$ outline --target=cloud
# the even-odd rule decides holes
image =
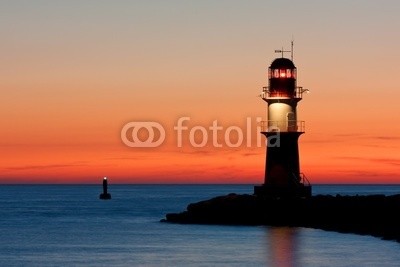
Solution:
[[[347,160],[351,160],[364,161],[369,163],[373,162],[374,163],[379,163],[391,165],[400,166],[400,159],[396,158],[382,158],[364,157],[346,156],[342,156],[344,157],[332,157],[332,159]]]
[[[61,168],[76,167],[85,166],[89,166],[84,162],[76,162],[78,163],[66,164],[58,164],[38,165],[29,165],[13,167],[4,168],[4,170],[12,171],[16,171],[35,170],[50,169]]]
[[[159,159],[164,157],[160,157],[158,153],[157,155],[153,153],[154,154],[142,155],[144,154],[138,155],[137,155],[129,157],[111,157],[101,159],[103,160],[110,161],[114,161],[131,160],[142,160]]]
[[[245,153],[244,153],[241,155],[246,157],[253,156],[261,156],[259,155],[264,156],[264,153],[251,152],[247,152]]]
[[[400,159],[396,159],[380,158],[376,158],[378,159],[373,159],[374,162],[378,162],[392,165],[399,166],[400,166]]]
[[[349,133],[347,134],[335,134],[332,136],[339,137],[366,137],[366,135],[365,134]]]
[[[323,138],[319,137],[315,137],[312,139],[308,139],[300,142],[307,143],[327,143],[340,142],[354,140],[365,140],[369,142],[372,140],[375,141],[391,141],[400,140],[400,136],[384,136],[378,135],[380,136],[362,134],[354,133],[349,133],[347,134],[325,134],[324,133]]]
[[[400,140],[400,137],[398,136],[377,136],[375,137],[374,138],[374,139],[387,140]]]
[[[214,151],[206,150],[194,150],[192,151],[185,151],[179,152],[181,151],[176,151],[177,154],[186,154],[195,155],[193,154],[200,155],[206,155],[215,154],[215,152]]]
[[[344,173],[353,177],[355,176],[366,177],[376,177],[383,176],[382,173],[375,172],[371,171],[355,170],[339,170],[335,172],[342,173]]]

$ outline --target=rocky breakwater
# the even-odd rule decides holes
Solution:
[[[313,196],[309,198],[273,198],[250,195],[229,194],[229,195],[216,197],[205,201],[189,204],[186,211],[179,213],[170,213],[161,221],[168,222],[190,224],[214,224],[237,225],[261,225],[303,227],[315,228],[346,233],[352,233],[376,236],[384,239],[400,241],[400,194],[391,196],[379,195],[358,196],[322,195]]]

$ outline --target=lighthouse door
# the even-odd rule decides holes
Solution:
[[[287,115],[287,131],[289,132],[293,131],[297,131],[296,126],[297,125],[296,118],[294,112],[288,112]]]

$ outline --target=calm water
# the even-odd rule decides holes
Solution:
[[[10,186],[2,185],[0,191],[0,266],[400,266],[400,244],[392,241],[384,241],[374,237],[330,232],[315,229],[297,228],[190,225],[181,225],[158,222],[164,217],[165,213],[183,211],[188,203],[231,192],[242,193],[252,193],[252,185],[111,185],[109,189],[114,199],[107,201],[97,200],[102,186],[31,185],[27,186]],[[341,194],[345,195],[382,193],[387,194],[400,193],[400,186],[314,186],[314,194]]]

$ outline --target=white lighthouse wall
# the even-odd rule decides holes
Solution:
[[[296,108],[291,106],[291,105],[284,103],[272,103],[268,105],[268,123],[269,131],[279,131],[284,132],[288,131],[288,126],[294,124],[297,119],[296,112]],[[292,122],[288,122],[288,117],[290,121]]]

